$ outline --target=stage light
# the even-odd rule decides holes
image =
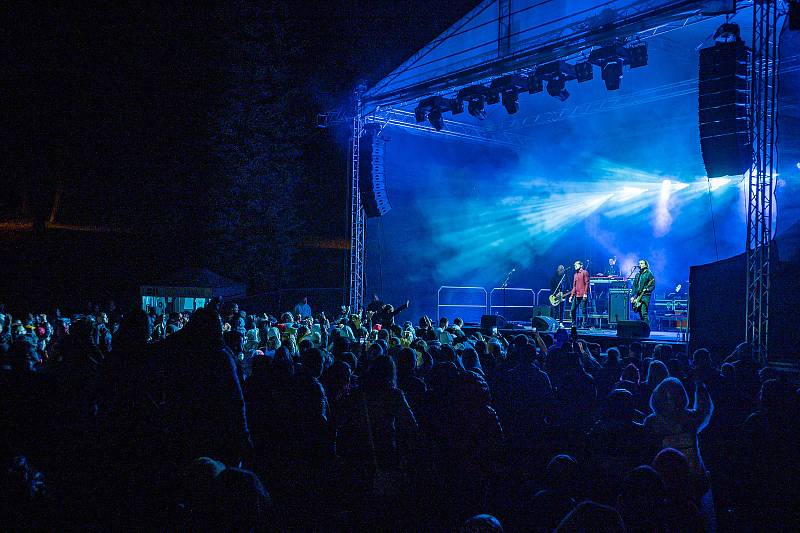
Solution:
[[[709,178],[710,188],[712,192],[726,185],[731,182],[731,178]]]
[[[645,66],[648,64],[648,49],[646,43],[642,43],[626,48],[627,54],[626,63],[632,68],[637,68]]]
[[[420,101],[418,105],[414,110],[416,123],[420,123],[427,119],[436,130],[439,131],[443,128],[442,112],[449,112],[455,114],[463,112],[463,101],[457,98],[455,99],[446,98],[437,95],[426,98]]]
[[[566,81],[576,79],[575,66],[564,61],[556,61],[537,66],[535,73],[535,77],[547,81],[547,92],[552,96],[564,101],[569,97],[569,92],[565,89]]]
[[[486,119],[485,105],[491,96],[496,93],[486,86],[479,85],[462,88],[456,96],[456,100],[463,103],[465,100],[468,104],[467,109],[470,115],[481,120]]]
[[[622,75],[622,62],[618,60],[612,60],[603,65],[602,70],[602,77],[605,83],[607,90],[618,90],[620,87]]]
[[[501,95],[502,104],[509,114],[515,114],[519,109],[518,98],[518,94],[529,89],[529,77],[519,74],[514,74],[497,78],[492,81],[490,85],[490,89]]]
[[[548,94],[554,97],[559,98],[562,102],[566,100],[569,96],[569,92],[565,89],[565,79],[552,79],[547,82],[547,90]]]
[[[509,91],[502,94],[502,104],[508,113],[509,114],[515,114],[519,110],[518,95],[516,92]]]
[[[462,113],[464,110],[463,101],[456,99],[446,99],[445,102],[448,108],[452,115],[456,115]]]
[[[669,203],[672,190],[672,181],[668,179],[662,181],[660,193],[655,209],[655,213],[654,236],[663,236],[669,231],[673,219],[669,207]]]
[[[623,186],[621,191],[615,200],[622,202],[630,200],[642,194],[648,190],[646,188],[642,188],[629,186]]]
[[[441,112],[439,108],[433,108],[428,114],[428,119],[430,123],[436,131],[441,131],[443,127],[443,121]]]
[[[532,75],[529,79],[528,90],[529,94],[539,93],[543,91],[543,84],[542,79]],[[800,169],[800,163],[799,166]]]
[[[469,101],[468,106],[468,113],[472,116],[482,120],[486,118],[485,101],[483,97]]]
[[[580,62],[575,64],[575,74],[578,82],[584,82],[589,81],[593,79],[593,66],[590,62],[586,61],[584,62]]]

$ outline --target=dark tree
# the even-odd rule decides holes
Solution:
[[[277,6],[268,7],[262,3],[244,1],[235,3],[215,13],[220,29],[216,42],[219,48],[212,68],[216,71],[214,85],[216,104],[208,116],[211,157],[209,170],[214,177],[208,198],[211,203],[207,251],[210,263],[219,270],[242,278],[257,288],[275,288],[287,282],[298,237],[298,214],[296,208],[296,183],[303,181],[304,168],[300,161],[302,141],[310,133],[303,104],[307,100],[304,90],[293,85],[287,64],[295,53],[287,42],[285,13]]]

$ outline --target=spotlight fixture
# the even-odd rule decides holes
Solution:
[[[529,91],[529,77],[517,74],[500,77],[492,81],[490,88],[501,95],[502,104],[509,114],[515,114],[519,109],[518,96],[520,92]]]
[[[533,94],[538,93],[543,91],[543,84],[542,79],[535,76],[530,76],[528,79],[528,90],[529,94]]]
[[[575,66],[564,61],[557,61],[537,66],[535,74],[536,78],[548,81],[546,86],[548,94],[561,100],[564,101],[569,97],[569,92],[565,89],[566,81],[577,79]]]
[[[586,61],[584,62],[580,62],[575,64],[575,72],[576,78],[579,83],[589,81],[593,79],[593,66],[590,62]]]
[[[607,90],[611,91],[620,89],[622,74],[622,69],[623,65],[621,60],[612,60],[604,64],[602,68],[602,77],[605,83]]]
[[[645,66],[648,64],[648,49],[646,43],[642,42],[642,43],[632,46],[626,48],[627,54],[626,63],[632,68],[637,68]]]
[[[639,42],[626,46],[624,40],[618,40],[590,51],[588,62],[601,68],[602,72],[602,77],[608,90],[619,90],[623,75],[623,68],[626,64],[631,68],[638,68],[648,65],[648,52],[647,43]]]
[[[473,100],[469,101],[468,106],[468,111],[470,115],[479,119],[482,120],[486,118],[485,104],[485,100],[482,96]]]
[[[457,99],[451,99],[436,95],[422,100],[414,110],[416,123],[424,122],[426,118],[437,131],[440,131],[443,127],[442,113],[450,111],[453,115],[463,112],[463,101]]]
[[[566,100],[570,96],[569,92],[565,89],[565,80],[560,78],[558,79],[552,79],[547,82],[547,91],[549,95],[558,98],[562,102]]]
[[[468,102],[467,109],[470,115],[481,120],[486,118],[485,104],[498,103],[499,99],[497,92],[488,87],[481,85],[476,85],[463,88],[458,93],[456,97],[456,101],[461,102],[463,107],[463,101]]]
[[[502,93],[502,104],[508,113],[509,114],[515,114],[519,109],[518,97],[518,93],[511,91]]]
[[[431,110],[428,114],[428,119],[430,123],[436,131],[441,131],[443,127],[443,120],[441,111],[438,107]]]
[[[464,110],[463,101],[453,98],[455,99],[445,99],[445,103],[452,115],[456,115],[462,113]]]

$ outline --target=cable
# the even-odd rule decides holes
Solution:
[[[379,294],[382,298],[384,297],[382,269],[382,249],[384,236],[384,232],[382,222],[382,217],[378,217],[378,227],[379,231],[378,240],[378,254],[379,276]]]
[[[783,17],[783,24],[776,38],[776,44],[775,49],[776,55],[775,59],[777,67],[776,68],[775,88],[776,96],[776,107],[780,107],[777,103],[781,98],[781,51],[780,42],[788,26],[788,17],[784,12]],[[777,198],[777,182],[770,202],[773,207],[774,217],[774,232],[771,234],[770,239],[776,238],[778,234],[778,230],[779,214]],[[775,161],[780,162],[780,153],[779,149],[780,133],[779,129],[780,123],[780,116],[776,111],[776,116],[774,130],[774,137]],[[778,166],[773,162],[773,168]],[[792,72],[788,68],[786,72]]]
[[[712,200],[710,178],[707,175],[708,195],[710,207],[711,216],[713,232],[715,249],[716,257],[716,261],[719,261],[719,256],[716,231],[714,211],[713,210],[713,202]]]

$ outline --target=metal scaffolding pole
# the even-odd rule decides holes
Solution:
[[[753,37],[752,41],[750,113],[754,152],[753,166],[749,174],[748,193],[747,240],[746,244],[747,268],[746,339],[751,344],[753,352],[762,361],[768,361],[768,345],[770,270],[774,182],[773,160],[775,153],[775,137],[778,64],[778,0],[757,0],[753,6]]]
[[[349,280],[348,288],[349,292],[348,304],[353,312],[363,308],[365,247],[365,215],[362,203],[359,184],[360,170],[360,139],[363,132],[364,123],[362,113],[362,96],[367,86],[359,85],[354,94],[355,106],[350,143],[351,150],[350,181],[350,247]]]

